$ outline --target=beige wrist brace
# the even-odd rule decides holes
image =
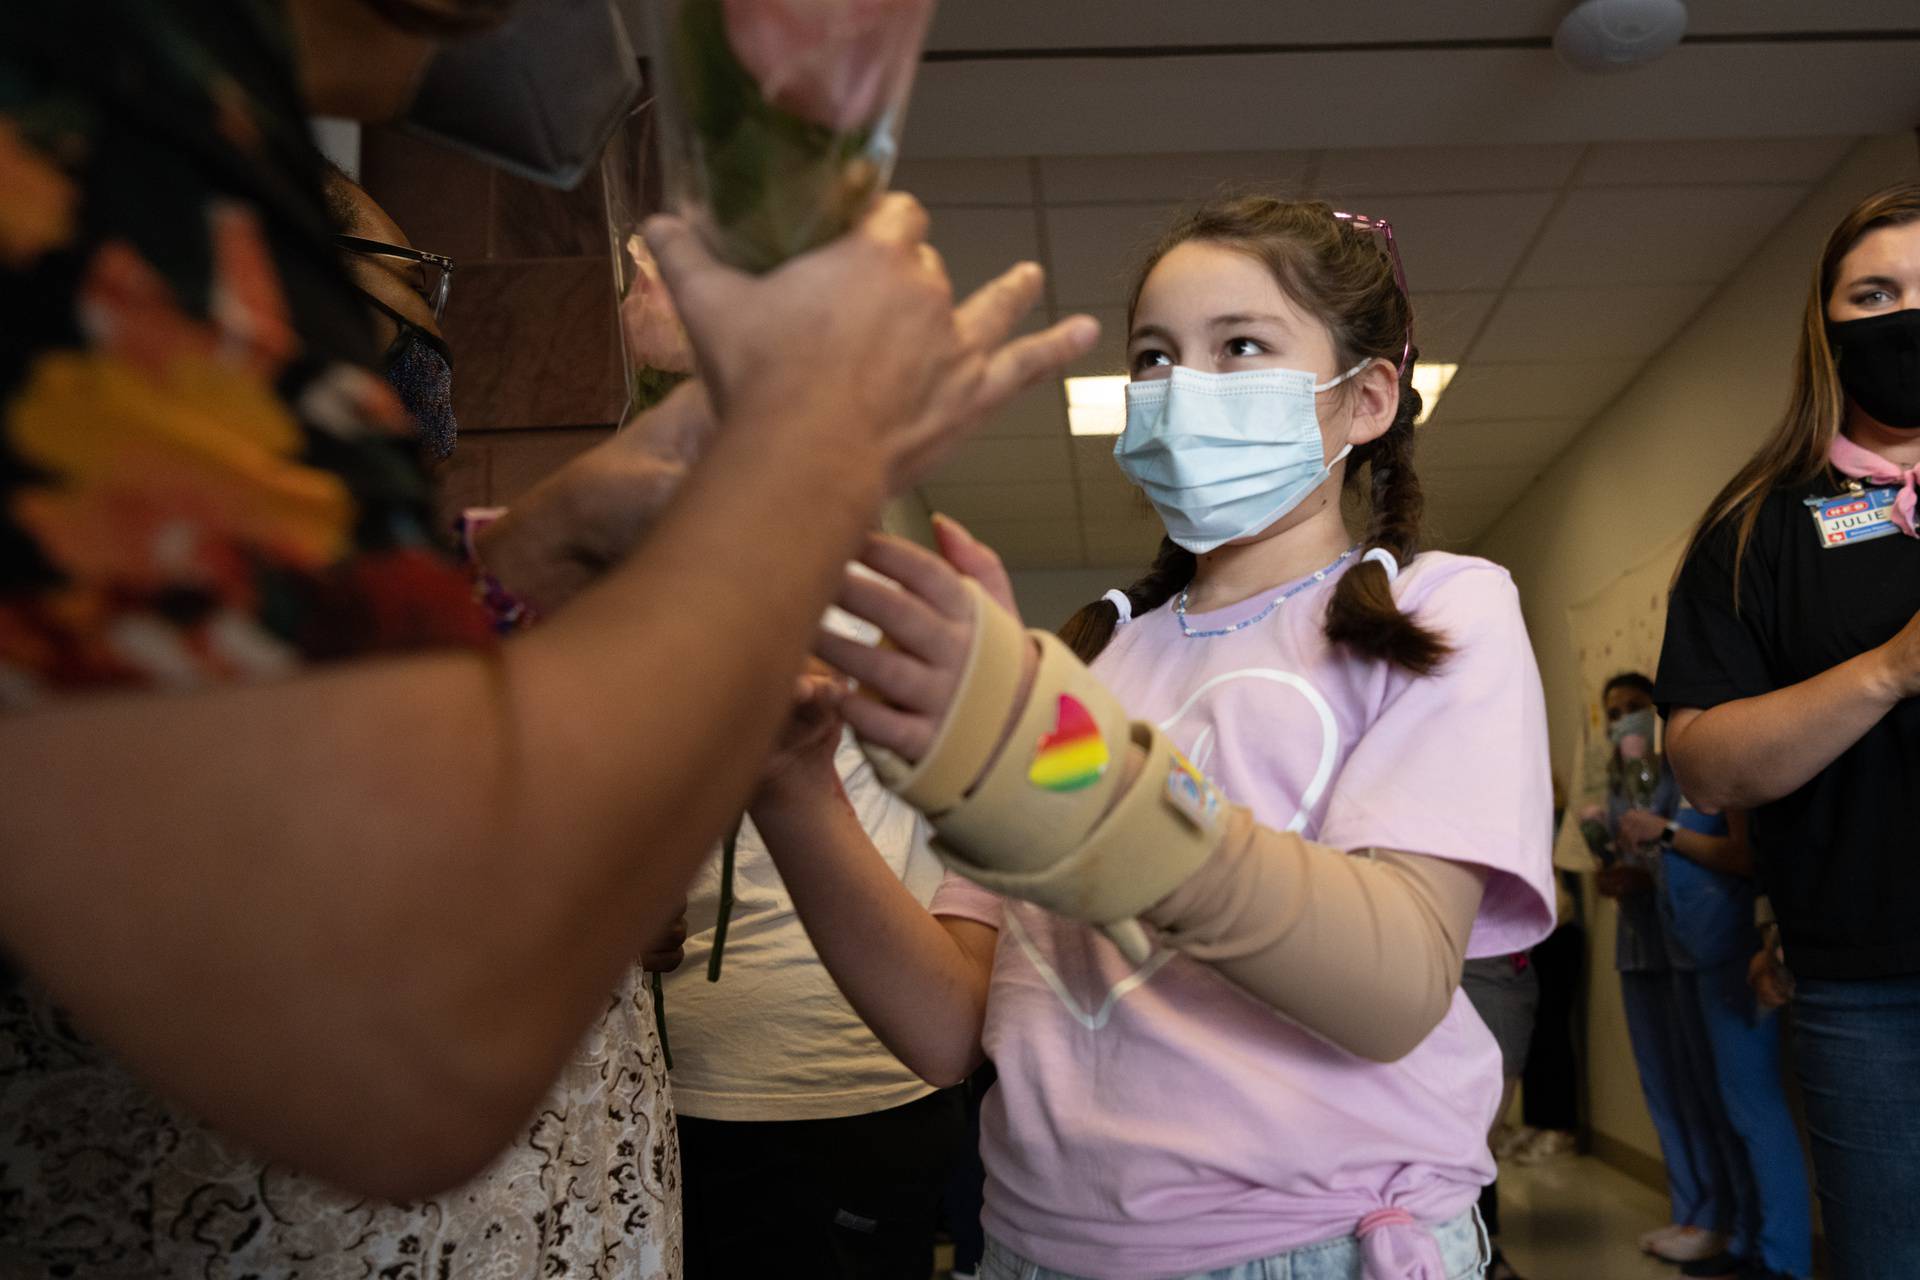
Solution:
[[[1226,807],[1218,792],[1151,725],[1129,724],[1117,700],[1065,646],[1046,632],[1029,633],[1040,653],[1032,690],[1011,732],[1004,730],[1012,712],[1006,670],[1018,675],[1027,639],[1004,611],[976,590],[976,638],[959,689],[926,757],[915,768],[867,748],[882,779],[931,816],[937,833],[936,848],[949,866],[986,887],[1101,926],[1131,959],[1144,960],[1151,949],[1136,916],[1178,886],[1204,862],[1217,842]],[[1124,794],[1118,794],[1136,751],[1145,761]],[[984,765],[986,773],[964,797],[958,794]],[[989,765],[984,757],[1005,733],[1005,743]]]
[[[1014,616],[995,604],[972,579],[964,581],[973,602],[976,620],[971,645],[956,697],[926,754],[918,764],[910,764],[889,749],[862,741],[861,746],[880,781],[925,814],[936,815],[954,808],[990,762],[1018,693],[1024,656],[1024,634]]]

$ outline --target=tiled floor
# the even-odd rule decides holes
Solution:
[[[1638,1280],[1643,1277],[1675,1280],[1677,1269],[1639,1252],[1637,1245],[1639,1235],[1668,1221],[1667,1200],[1611,1167],[1593,1158],[1571,1158],[1529,1167],[1503,1166],[1500,1177],[1502,1244],[1510,1262],[1525,1280]]]

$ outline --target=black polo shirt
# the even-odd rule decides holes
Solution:
[[[1738,610],[1733,602],[1733,527],[1722,524],[1688,555],[1670,601],[1656,696],[1663,712],[1673,707],[1708,708],[1802,682],[1892,638],[1920,609],[1920,540],[1899,534],[1828,547],[1806,501],[1843,493],[1846,482],[1825,473],[1811,482],[1779,488],[1766,498],[1741,564]],[[1920,812],[1910,802],[1920,794],[1920,699],[1901,703],[1809,784],[1751,814],[1751,830],[1762,888],[1772,896],[1790,967],[1799,975],[1820,978],[1876,978],[1920,973]]]

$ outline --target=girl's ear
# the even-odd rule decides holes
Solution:
[[[1365,445],[1383,436],[1393,425],[1398,414],[1400,394],[1400,379],[1396,363],[1383,358],[1376,358],[1350,380],[1353,390],[1348,402],[1351,408],[1351,423],[1348,443],[1354,447]]]

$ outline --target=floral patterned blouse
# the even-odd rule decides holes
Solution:
[[[276,0],[64,0],[0,4],[0,715],[87,690],[196,688],[281,677],[314,663],[430,647],[488,645],[489,622],[431,524],[430,491],[403,410],[377,375],[365,309],[334,254],[284,20]],[[679,1270],[678,1151],[649,996],[637,972],[610,1000],[518,1145],[473,1184],[431,1202],[393,1206],[342,1196],[281,1167],[264,1166],[161,1102],[81,1035],[29,976],[0,994],[0,1280],[34,1276],[133,1277],[677,1277]]]

